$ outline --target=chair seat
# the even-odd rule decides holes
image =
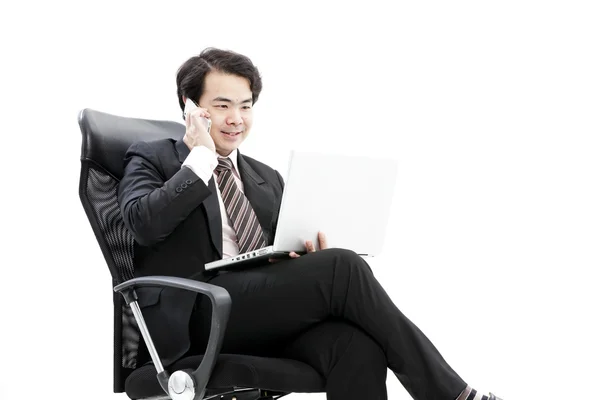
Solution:
[[[226,389],[236,387],[245,387],[286,392],[296,392],[313,393],[325,391],[325,383],[323,377],[307,364],[295,360],[232,354],[220,354],[208,384],[207,389]],[[160,386],[156,377],[156,370],[152,364],[148,364],[139,368],[132,372],[125,382],[125,391],[130,398],[137,399],[161,395],[165,393]],[[184,358],[168,368],[169,372],[184,369],[196,369],[202,360],[203,355]]]

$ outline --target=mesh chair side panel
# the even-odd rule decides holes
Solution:
[[[94,168],[89,168],[87,191],[88,197],[95,213],[97,221],[99,225],[114,262],[113,266],[116,270],[112,271],[114,276],[121,282],[133,278],[133,248],[134,240],[125,227],[120,212],[117,200],[118,181],[113,178],[104,172]]]
[[[134,239],[125,227],[120,211],[117,200],[118,181],[104,171],[89,165],[85,192],[91,206],[93,214],[104,241],[99,240],[101,246],[113,278],[119,283],[133,278],[133,257]],[[126,305],[121,295],[117,294],[114,298],[115,304],[115,325],[120,325],[120,335],[116,331],[115,344],[115,352],[121,355],[121,367],[127,369],[135,369],[140,335],[131,308]],[[123,382],[126,376],[121,376]]]

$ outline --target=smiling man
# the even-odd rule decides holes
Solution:
[[[125,174],[119,186],[119,202],[125,223],[135,239],[134,276],[167,275],[197,279],[226,288],[232,299],[232,308],[221,352],[290,358],[309,364],[323,376],[328,399],[386,399],[386,368],[391,369],[414,399],[450,400],[497,399],[494,395],[484,395],[471,388],[455,373],[428,339],[395,305],[376,279],[367,263],[359,255],[344,249],[328,249],[324,235],[319,235],[318,251],[307,241],[307,255],[291,254],[290,259],[233,272],[209,273],[203,270],[206,263],[273,244],[284,184],[280,174],[268,166],[241,153],[238,148],[251,132],[254,106],[262,89],[261,76],[249,58],[234,52],[210,48],[185,62],[177,73],[177,95],[182,111],[188,97],[199,106],[185,115],[186,132],[182,139],[135,143],[128,151],[125,160]],[[176,289],[150,287],[138,289],[138,299],[162,362],[166,367],[186,355],[203,353],[209,336],[211,307],[207,297]],[[204,118],[210,118],[212,124],[209,133]],[[140,366],[145,356],[140,354]]]
[[[201,129],[196,129],[195,119],[199,117],[210,118],[213,124],[210,133],[218,154],[225,157],[238,148],[247,136],[252,126],[252,106],[254,102],[252,95],[249,91],[247,79],[237,76],[218,71],[213,71],[206,74],[203,93],[199,100],[199,105],[201,109],[192,114],[194,118],[186,119],[189,135],[183,140],[192,151],[194,147],[210,146],[210,143],[196,143],[193,139],[202,140]],[[223,93],[227,93],[229,97],[223,97]],[[181,99],[186,100],[185,95]]]

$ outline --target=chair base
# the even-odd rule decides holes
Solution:
[[[278,399],[290,393],[283,392],[267,391],[259,389],[232,389],[228,390],[207,390],[204,397],[205,400],[271,400]],[[170,400],[169,396],[166,395],[160,396],[145,398],[142,400]]]
[[[284,394],[295,392],[312,393],[325,391],[325,381],[312,367],[299,361],[288,359],[262,357],[234,354],[220,354],[209,380],[204,398],[208,399],[212,395],[215,400],[221,400],[221,395],[225,393],[245,389],[254,390],[256,394],[249,396],[248,399],[276,398]],[[147,364],[132,372],[127,379],[125,386],[127,395],[132,399],[145,399],[160,400],[153,397],[163,396],[163,391],[156,377],[156,370],[152,364]],[[177,370],[195,369],[202,361],[202,355],[183,358],[167,369],[171,373]],[[242,398],[233,393],[237,400]]]

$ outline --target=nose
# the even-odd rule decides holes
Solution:
[[[227,117],[227,124],[232,125],[240,125],[243,121],[240,111],[236,108],[232,108],[228,116]]]

